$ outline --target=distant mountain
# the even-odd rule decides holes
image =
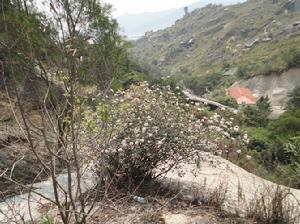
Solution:
[[[160,29],[163,29],[170,26],[174,24],[176,20],[181,19],[184,15],[184,11],[183,7],[178,9],[173,9],[157,12],[149,12],[133,14],[124,14],[117,18],[121,28],[123,34],[127,36],[130,39],[136,39],[141,36],[145,34],[145,32],[150,31],[156,31]],[[228,5],[238,3],[246,0],[203,0],[188,6],[190,12],[198,8],[201,8],[211,3],[218,4]]]
[[[300,51],[300,0],[250,0],[240,4],[225,6],[211,4],[200,9],[195,10],[177,21],[170,27],[154,32],[148,32],[146,35],[135,41],[133,51],[136,57],[142,64],[146,64],[151,73],[166,76],[171,75],[189,77],[189,75],[204,76],[209,73],[217,70],[229,77],[237,73],[241,76],[254,76],[258,74],[267,74],[273,72],[281,72],[298,63]]]

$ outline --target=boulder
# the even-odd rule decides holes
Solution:
[[[162,216],[164,217],[165,224],[208,224],[212,223],[208,217],[196,216],[190,216],[183,214],[166,214]]]
[[[251,210],[255,204],[263,200],[267,209],[272,209],[272,201],[276,196],[276,192],[283,192],[286,196],[282,202],[285,209],[291,209],[289,213],[291,218],[295,218],[296,223],[300,223],[300,219],[299,215],[300,209],[298,203],[300,199],[300,190],[290,188],[278,185],[267,180],[261,178],[251,173],[220,157],[207,153],[203,152],[200,156],[201,160],[200,165],[195,162],[190,161],[182,164],[167,173],[164,179],[162,179],[162,183],[168,187],[179,192],[178,197],[183,200],[200,204],[209,202],[219,206],[221,210],[227,213],[244,217],[250,214]],[[182,215],[180,218],[184,218]]]
[[[246,48],[250,48],[254,46],[254,45],[260,41],[260,38],[258,37],[255,38],[250,40],[245,43],[245,46]]]

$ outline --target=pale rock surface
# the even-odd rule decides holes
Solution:
[[[298,223],[300,223],[300,190],[298,190],[278,185],[250,173],[228,161],[220,157],[214,156],[207,153],[202,153],[202,157],[206,159],[201,162],[200,168],[195,163],[182,164],[182,168],[173,170],[167,174],[163,182],[167,184],[172,188],[178,188],[181,192],[181,198],[189,200],[208,200],[213,194],[217,194],[225,200],[221,208],[226,212],[242,216],[246,216],[253,205],[253,204],[263,196],[267,202],[271,200],[271,197],[275,192],[278,187],[289,195],[286,197],[285,206],[293,208],[292,216],[298,219]]]
[[[178,197],[183,199],[192,201],[197,200],[209,200],[210,197],[217,195],[222,202],[222,209],[228,213],[237,214],[241,216],[246,216],[253,203],[264,196],[266,201],[271,200],[271,197],[278,187],[288,194],[285,201],[285,205],[293,207],[291,215],[297,219],[299,224],[300,206],[300,190],[279,186],[271,182],[254,175],[226,160],[220,157],[203,152],[201,155],[202,160],[200,165],[193,162],[183,163],[180,169],[171,170],[161,181],[164,184],[179,191]],[[12,217],[14,221],[19,218],[18,214],[24,217],[25,221],[30,221],[30,215],[28,211],[28,193],[11,198],[0,204],[0,224],[14,223],[7,219]],[[177,215],[167,213],[163,215],[169,224],[173,223],[188,224],[195,219],[198,219],[199,223],[207,223],[205,217],[195,216],[189,216],[185,214]],[[30,197],[30,202],[33,219],[38,220],[42,215],[39,209],[41,205],[46,204],[46,200],[35,194]],[[38,192],[44,194],[53,200],[53,191],[51,185],[51,180],[34,185]],[[84,191],[90,189],[95,185],[95,179],[90,171],[84,174],[82,185]],[[59,175],[59,181],[61,185],[66,186],[66,174]],[[12,212],[10,206],[13,206],[15,212]]]
[[[188,216],[184,214],[166,214],[163,216],[165,223],[166,224],[209,224],[211,223],[209,219],[201,216],[198,216],[194,217]]]

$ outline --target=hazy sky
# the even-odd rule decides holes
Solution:
[[[115,10],[113,14],[117,16],[127,13],[136,13],[148,11],[159,11],[168,9],[175,8],[183,7],[195,2],[200,1],[198,0],[103,0],[101,1],[107,2],[113,5]]]

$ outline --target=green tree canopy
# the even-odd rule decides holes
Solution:
[[[293,109],[295,109],[300,108],[300,86],[296,86],[298,87],[295,87],[293,91],[288,95],[290,98],[289,102],[288,103],[288,108]]]
[[[268,97],[261,97],[256,103],[255,105],[246,105],[243,110],[243,112],[245,116],[245,121],[248,125],[256,127],[266,127],[268,124],[268,116],[269,116],[271,112],[271,108],[270,104],[269,99]]]

